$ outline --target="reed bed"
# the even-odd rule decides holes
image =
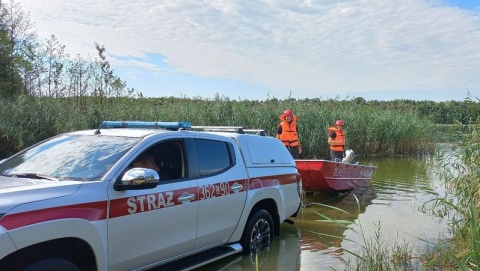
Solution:
[[[444,270],[480,270],[480,166],[480,136],[479,132],[480,118],[472,121],[465,127],[461,127],[457,133],[457,137],[460,142],[457,149],[452,152],[443,152],[438,154],[441,171],[441,179],[443,180],[448,192],[444,195],[435,194],[436,198],[432,201],[434,204],[430,210],[439,217],[449,216],[453,238],[446,240],[437,246],[436,250],[425,257],[427,263],[440,263],[445,266]]]
[[[357,155],[410,155],[433,150],[431,131],[433,124],[409,111],[377,108],[363,104],[358,104],[352,101],[322,100],[299,100],[291,99],[283,100],[271,99],[264,101],[236,100],[220,97],[210,100],[198,98],[111,98],[81,97],[56,99],[52,98],[21,96],[14,100],[3,100],[0,109],[0,157],[5,157],[20,149],[53,135],[73,130],[96,128],[104,120],[182,121],[190,121],[192,125],[233,126],[243,126],[248,128],[265,129],[268,135],[275,136],[280,114],[287,108],[292,109],[298,118],[300,136],[304,152],[302,158],[328,158],[327,129],[338,119],[342,119],[346,122],[347,147],[353,149]]]

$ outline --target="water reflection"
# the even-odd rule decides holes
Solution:
[[[295,219],[295,225],[281,224],[281,236],[277,236],[267,252],[262,254],[257,258],[246,255],[236,255],[197,269],[198,270],[226,270],[233,271],[274,270],[289,271],[343,270],[347,261],[356,261],[345,250],[361,253],[361,246],[365,240],[371,241],[380,228],[380,237],[384,243],[391,247],[395,244],[407,243],[419,249],[423,249],[427,246],[423,240],[434,241],[438,238],[449,237],[447,223],[422,211],[423,204],[433,197],[425,191],[431,189],[442,195],[444,188],[440,184],[436,166],[430,157],[397,157],[393,158],[371,159],[361,162],[377,166],[370,188],[356,190],[349,194],[316,193],[305,200],[307,204]],[[341,223],[341,225],[321,216],[324,215]],[[354,194],[359,201],[357,206]]]
[[[375,191],[372,186],[367,188],[360,188],[344,194],[332,193],[315,193],[305,199],[305,206],[302,210],[299,217],[295,219],[296,225],[300,230],[301,234],[300,240],[301,244],[302,270],[326,270],[344,267],[344,263],[342,243],[346,236],[346,232],[360,215],[366,211],[367,206],[371,204],[376,195]]]
[[[274,239],[274,241],[268,248],[263,250],[258,253],[244,254],[235,255],[218,261],[208,265],[195,269],[195,271],[206,270],[239,271],[274,270],[283,270],[296,271],[301,270],[301,256],[300,231],[297,227],[286,224],[282,224],[281,227],[282,234]]]

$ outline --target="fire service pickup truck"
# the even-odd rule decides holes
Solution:
[[[249,130],[238,127],[191,126],[190,122],[172,122],[104,121],[98,129],[70,132],[53,137],[28,148],[0,162],[0,270],[50,271],[63,270],[190,270],[223,257],[241,252],[253,253],[269,245],[275,235],[279,235],[280,224],[284,222],[294,223],[288,218],[296,215],[301,205],[302,184],[293,159],[281,142],[259,130]]]

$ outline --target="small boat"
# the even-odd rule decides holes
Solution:
[[[376,168],[376,166],[370,165],[363,165],[350,163],[352,155],[347,155],[343,162],[339,161],[338,162],[329,160],[306,160],[299,159],[295,160],[298,172],[299,172],[302,178],[303,189],[306,191],[324,191],[331,190],[340,191],[351,190],[356,188],[369,186],[371,179]]]

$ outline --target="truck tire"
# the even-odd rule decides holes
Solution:
[[[39,261],[28,266],[24,269],[21,271],[80,271],[81,269],[71,262],[67,260],[54,258],[52,259],[48,259]]]
[[[259,210],[250,218],[246,225],[242,239],[241,244],[245,253],[254,252],[260,250],[265,247],[269,246],[273,239],[274,228],[273,221],[271,215],[267,211],[263,210]]]

